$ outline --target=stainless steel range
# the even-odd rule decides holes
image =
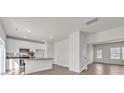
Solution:
[[[21,60],[20,58],[20,68],[24,68],[25,65],[24,60],[25,59],[22,59],[25,57],[26,58],[28,58],[29,57],[27,53],[27,51],[28,53],[30,49],[26,49],[22,48],[24,49],[20,48],[19,51],[19,56],[21,57],[24,57],[22,58]]]

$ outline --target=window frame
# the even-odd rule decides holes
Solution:
[[[121,58],[121,47],[114,47],[110,48],[110,57],[112,60],[114,59],[117,60],[115,59],[120,60]],[[118,57],[116,56],[119,55]],[[114,49],[115,49],[115,50],[114,51]],[[118,52],[118,50],[119,50],[119,51]]]
[[[121,59],[124,60],[124,47],[121,47]]]
[[[98,49],[96,52],[96,58],[98,59],[102,59],[103,57],[103,50],[102,49]]]

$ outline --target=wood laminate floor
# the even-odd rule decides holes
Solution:
[[[28,74],[31,75],[124,75],[124,66],[122,65],[118,65],[106,64],[94,63],[89,65],[88,64],[88,69],[80,73],[78,73],[70,71],[69,70],[68,68],[56,65],[53,65],[53,69],[44,71],[40,71],[35,73]],[[23,70],[8,71],[7,74],[10,75],[24,75],[24,70],[22,69]]]
[[[70,70],[66,67],[55,65],[53,65],[53,69],[44,71],[40,71],[35,73],[28,74],[31,75],[74,75],[79,74],[71,71],[68,71]]]
[[[87,70],[82,72],[81,74],[86,75],[124,75],[124,65],[120,65],[110,64],[104,64],[98,63],[94,63],[89,65],[88,64],[88,69]]]
[[[17,70],[8,70],[6,71],[6,75],[24,75],[24,69],[21,69]]]

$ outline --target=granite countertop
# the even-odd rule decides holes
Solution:
[[[14,56],[10,57],[7,57],[7,59],[29,59],[31,57],[23,57]],[[35,56],[34,58],[36,58]]]
[[[54,58],[28,58],[30,59],[25,59],[28,60],[52,60]]]
[[[54,58],[40,58],[32,57],[34,58],[28,57],[18,57],[14,56],[16,57],[7,57],[7,59],[20,59],[33,60],[52,60]]]

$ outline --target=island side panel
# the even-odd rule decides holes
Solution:
[[[25,60],[25,74],[32,73],[36,72],[41,71],[52,69],[52,64],[51,60]]]

